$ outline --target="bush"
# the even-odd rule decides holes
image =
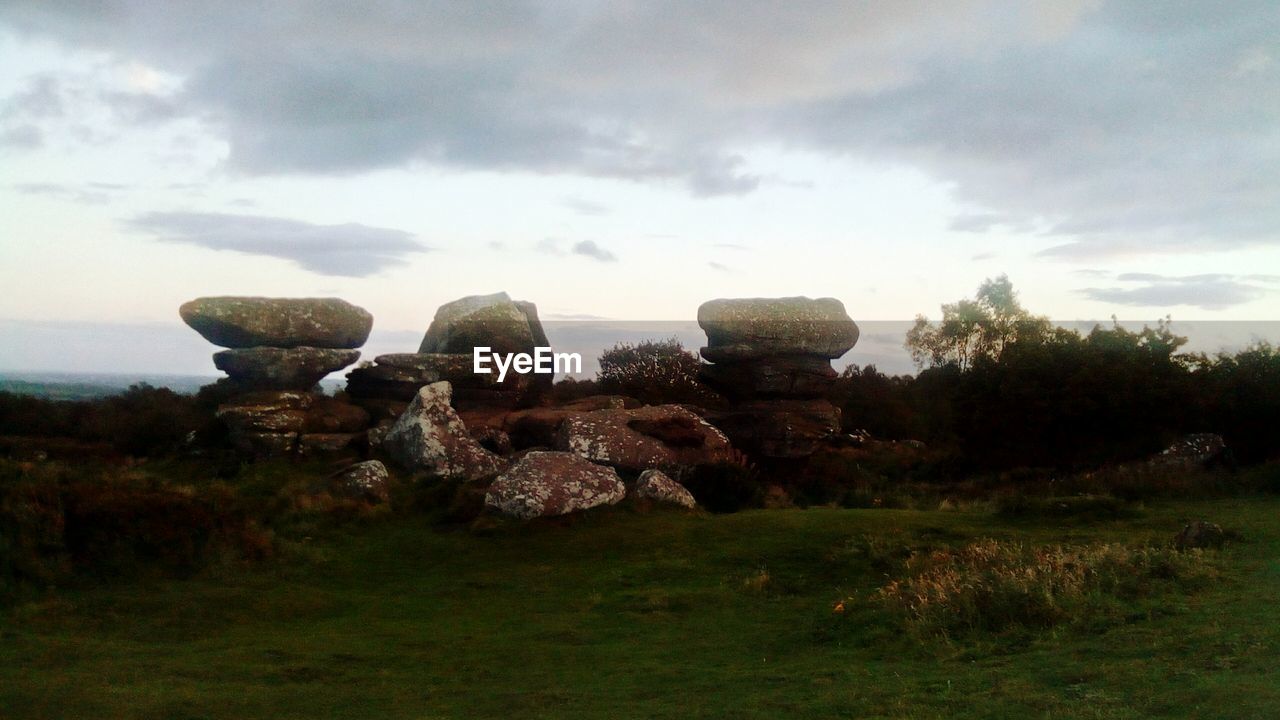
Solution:
[[[635,345],[621,343],[606,351],[600,357],[599,385],[602,392],[633,397],[646,404],[686,403],[706,407],[718,407],[724,404],[724,399],[699,380],[701,361],[695,354],[685,351],[678,339],[673,338],[663,341],[645,341]]]
[[[712,512],[721,513],[735,512],[742,509],[761,506],[764,498],[763,487],[758,474],[754,469],[735,464],[723,463],[685,469],[678,474],[678,481],[692,494],[699,505]]]
[[[1217,576],[1209,557],[1200,551],[1180,552],[1168,547],[1130,547],[1116,544],[1034,547],[995,540],[983,540],[955,550],[940,550],[914,555],[906,562],[908,577],[893,581],[876,592],[873,600],[899,615],[906,629],[923,634],[949,636],[977,631],[998,632],[1016,627],[1037,628],[1102,620],[1122,611],[1120,601],[1129,602],[1173,589],[1189,589]]]
[[[214,424],[212,410],[201,405],[196,398],[176,393],[168,389],[139,384],[118,395],[87,401],[57,401],[0,392],[0,435],[51,438],[69,438],[85,442],[108,442],[119,452],[137,456],[159,455],[179,448],[190,434]]]

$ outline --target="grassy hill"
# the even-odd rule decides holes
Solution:
[[[1280,707],[1280,499],[1269,497],[1157,503],[1123,520],[1003,518],[982,505],[948,510],[787,510],[708,515],[616,509],[556,523],[502,525],[484,532],[434,527],[422,516],[394,515],[297,538],[289,556],[253,565],[221,564],[188,579],[154,579],[66,588],[5,610],[0,623],[0,712],[5,717],[236,718],[441,717],[641,718],[1050,717],[1061,718],[1274,717]],[[876,589],[909,574],[910,560],[989,537],[1007,545],[1165,545],[1187,520],[1205,517],[1239,534],[1224,549],[1193,555],[1206,572],[1193,582],[1166,582],[1155,568],[1147,592],[1117,597],[1098,590],[1083,597],[1078,616],[1043,624],[1013,622],[998,630],[913,624],[910,613],[877,599]]]

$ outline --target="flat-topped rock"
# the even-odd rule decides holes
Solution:
[[[490,295],[468,296],[440,306],[419,347],[419,353],[450,353],[472,355],[474,347],[488,347],[499,353],[532,352],[535,347],[549,345],[533,303],[513,301],[504,291]]]
[[[351,350],[309,347],[278,348],[274,347],[255,347],[223,350],[213,355],[215,366],[226,373],[243,387],[257,389],[304,390],[311,388],[328,374],[346,367],[357,361],[360,354],[358,350]]]
[[[278,298],[224,296],[198,298],[182,305],[179,311],[183,321],[213,344],[229,348],[249,348],[263,346],[282,348],[303,347],[349,349],[361,347],[367,339],[372,327],[373,316],[365,310],[338,298]]]
[[[625,498],[626,487],[613,469],[595,464],[573,453],[546,451],[534,451],[526,454],[499,476],[490,486],[485,497],[485,505],[505,515],[523,519],[562,515],[599,506],[615,504]]]
[[[860,332],[840,301],[833,298],[784,297],[769,298],[717,299],[705,303],[698,309],[698,323],[708,336],[708,345],[700,351],[704,358],[712,362],[740,362],[782,355],[808,355],[832,359],[840,357],[855,345]]]

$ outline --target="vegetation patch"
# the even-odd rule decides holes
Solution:
[[[1044,628],[1062,624],[1088,624],[1120,618],[1137,609],[1141,600],[1173,591],[1187,591],[1206,584],[1220,576],[1212,554],[1195,550],[1183,552],[1167,547],[1114,544],[1029,546],[1023,543],[985,539],[961,547],[913,554],[905,563],[906,577],[895,579],[874,593],[872,600],[897,615],[905,628],[922,635],[951,636],[980,632],[999,632],[1014,628]]]

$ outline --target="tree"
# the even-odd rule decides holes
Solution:
[[[905,344],[918,368],[953,365],[965,371],[982,359],[997,360],[1006,348],[1015,342],[1040,341],[1052,338],[1056,332],[1045,317],[1032,315],[1020,305],[1012,285],[1006,274],[994,279],[988,279],[982,283],[973,299],[964,299],[942,306],[943,317],[940,323],[934,325],[924,315],[918,315],[914,325],[908,332]]]

